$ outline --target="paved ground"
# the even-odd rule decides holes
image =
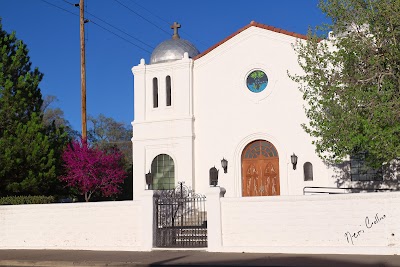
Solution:
[[[340,267],[368,267],[377,266],[392,267],[396,266],[400,267],[400,256],[376,256],[354,255],[315,255],[293,254],[271,254],[249,253],[211,253],[203,251],[164,251],[158,250],[150,252],[79,251],[63,250],[0,250],[0,266],[38,266],[45,267],[54,266],[58,267],[85,266],[119,266],[123,267],[132,266],[235,266],[298,266],[309,267],[320,266],[327,267],[331,266]]]

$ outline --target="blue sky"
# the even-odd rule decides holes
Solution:
[[[87,113],[96,116],[101,113],[118,121],[128,124],[134,119],[133,108],[133,77],[131,70],[143,57],[148,63],[152,51],[159,43],[171,37],[172,33],[170,26],[175,20],[181,24],[180,34],[181,38],[190,40],[201,52],[253,21],[303,34],[307,33],[308,27],[319,25],[327,20],[317,7],[318,0],[281,0],[277,1],[267,0],[204,0],[200,1],[178,0],[149,0],[145,1],[133,0],[85,0],[87,18],[91,20],[86,26],[87,109]],[[81,130],[80,67],[79,15],[79,8],[72,6],[80,0],[0,0],[0,15],[4,29],[9,32],[15,30],[18,38],[23,40],[28,46],[32,63],[45,75],[40,85],[43,95],[54,95],[60,100],[54,104],[63,110],[66,118],[76,130]],[[115,34],[124,38],[119,38]]]

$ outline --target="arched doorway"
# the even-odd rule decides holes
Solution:
[[[279,156],[277,151],[273,144],[264,140],[257,140],[248,144],[243,150],[241,159],[242,163],[242,196],[269,196],[280,195],[279,166]]]

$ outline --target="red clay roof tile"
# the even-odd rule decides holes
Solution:
[[[307,39],[307,35],[297,34],[299,33],[290,32],[286,30],[267,25],[261,24],[251,20],[250,24],[247,25],[235,32],[216,44],[212,46],[192,59],[196,60],[207,54],[230,39],[237,35],[248,28],[252,26],[276,32],[302,39]]]

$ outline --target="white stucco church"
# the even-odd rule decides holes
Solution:
[[[134,196],[146,189],[145,174],[149,172],[153,174],[152,189],[172,189],[180,180],[198,192],[204,192],[209,186],[209,172],[212,167],[220,168],[218,184],[226,189],[226,197],[286,195],[302,195],[304,187],[337,187],[338,180],[343,176],[338,169],[330,168],[317,156],[310,136],[302,129],[301,124],[307,122],[303,105],[302,93],[298,90],[298,85],[289,78],[288,73],[301,75],[302,71],[297,62],[297,56],[293,48],[296,42],[306,39],[306,36],[267,26],[253,21],[202,53],[198,51],[192,43],[179,37],[177,24],[173,24],[174,32],[172,38],[161,43],[155,48],[147,65],[143,58],[138,66],[131,68],[135,78],[134,89],[134,107],[135,119],[133,123]],[[222,171],[221,162],[224,158],[228,165],[226,171]],[[297,161],[297,165],[293,167],[292,160]]]
[[[400,254],[400,192],[381,192],[349,194],[336,194],[353,192],[345,188],[363,185],[364,189],[399,188],[397,179],[376,179],[375,173],[364,170],[361,159],[352,159],[342,166],[327,166],[315,153],[311,138],[302,130],[301,123],[307,122],[303,106],[302,94],[287,74],[302,74],[293,46],[298,41],[304,41],[305,36],[257,23],[253,22],[201,53],[189,41],[180,39],[178,32],[179,24],[173,23],[174,35],[155,48],[148,63],[143,59],[132,70],[134,77],[133,168],[133,200],[90,203],[75,203],[34,205],[0,206],[0,249],[72,249],[150,251],[154,248],[176,247],[187,248],[187,243],[208,251],[225,252],[298,253],[326,254]],[[200,195],[202,202],[189,202],[181,197],[174,199],[162,198],[162,193],[171,192],[181,182]],[[210,186],[210,172],[214,173],[218,170],[218,186]]]

